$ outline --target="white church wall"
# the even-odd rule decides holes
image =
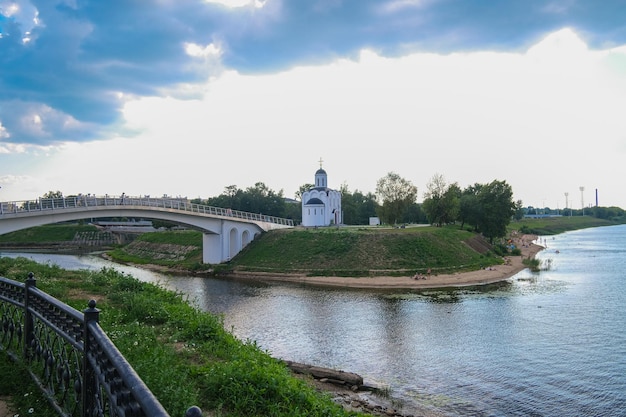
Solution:
[[[306,227],[317,226],[325,226],[325,213],[326,211],[324,205],[308,205],[304,208],[302,225]]]

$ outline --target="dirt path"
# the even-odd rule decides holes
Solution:
[[[0,397],[0,417],[12,417],[16,415],[16,413],[10,409],[7,402],[8,398],[6,397]]]

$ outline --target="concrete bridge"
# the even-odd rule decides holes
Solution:
[[[187,199],[119,196],[106,196],[80,195],[75,197],[45,198],[29,201],[0,202],[0,235],[19,230],[42,225],[75,220],[114,217],[157,219],[169,221],[199,230],[203,233],[203,262],[209,264],[218,264],[230,260],[258,235],[265,231],[276,229],[293,227],[293,220],[191,203]]]

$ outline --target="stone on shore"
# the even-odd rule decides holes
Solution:
[[[359,375],[354,373],[315,366],[289,361],[284,361],[293,372],[309,375],[319,380],[324,379],[329,382],[339,385],[355,386],[359,388],[363,386],[363,378]]]

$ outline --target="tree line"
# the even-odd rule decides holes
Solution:
[[[342,198],[343,223],[347,225],[368,225],[371,217],[378,217],[382,224],[392,225],[411,224],[431,224],[439,227],[451,224],[456,224],[482,234],[491,240],[505,236],[507,227],[511,220],[520,219],[526,214],[532,214],[533,207],[523,208],[521,200],[513,201],[513,190],[506,181],[496,180],[485,184],[475,183],[462,189],[456,182],[448,183],[442,174],[434,174],[427,184],[422,203],[417,203],[418,189],[409,181],[394,172],[390,172],[377,181],[375,194],[358,190],[350,191],[346,183],[339,188]],[[191,200],[192,203],[207,205],[291,219],[298,225],[302,220],[302,194],[315,186],[308,183],[300,186],[293,199],[285,197],[283,190],[275,191],[262,182],[258,182],[244,190],[235,185],[226,186],[220,195],[205,199],[199,198]],[[602,218],[611,218],[624,215],[624,210],[614,207],[590,207],[581,214]],[[61,191],[51,191],[42,197],[63,197]],[[570,209],[569,215],[580,215],[581,213]],[[543,213],[550,210],[546,208]]]
[[[441,225],[459,223],[461,227],[468,226],[490,238],[504,236],[508,223],[516,213],[521,213],[521,202],[513,203],[513,189],[504,181],[494,181],[488,184],[475,184],[463,190],[456,183],[447,184],[443,176],[438,174],[434,175],[428,184],[423,203],[417,203],[418,191],[416,186],[396,173],[390,171],[386,176],[378,180],[375,193],[365,193],[359,190],[350,191],[347,185],[343,184],[340,188],[344,225],[368,225],[371,217],[378,217],[383,224],[393,225],[415,223]],[[293,219],[296,225],[302,221],[301,198],[304,192],[314,186],[310,184],[303,184],[295,194],[295,199],[285,198],[282,190],[277,192],[269,188],[262,182],[257,182],[254,186],[242,189],[234,185],[227,186],[222,194],[206,199],[195,199],[191,202]]]

